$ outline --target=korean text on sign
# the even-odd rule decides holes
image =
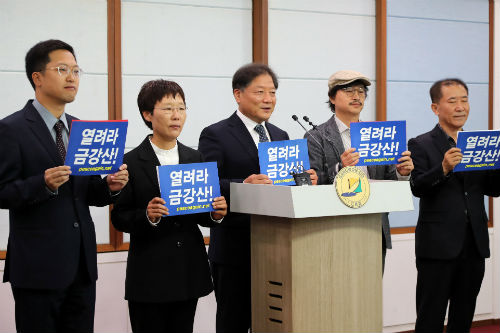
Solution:
[[[351,147],[355,148],[361,157],[357,166],[372,165],[397,164],[397,160],[401,157],[406,148],[406,121],[380,121],[378,122],[363,122],[351,123],[350,129],[351,141]]]
[[[76,120],[72,122],[65,164],[70,166],[72,171],[72,175],[84,175],[107,174],[116,172],[122,164],[128,123],[127,121],[82,121]]]
[[[164,200],[169,211],[169,215],[179,215],[190,214],[213,211],[212,202],[214,198],[220,196],[220,190],[217,166],[216,162],[208,162],[206,163],[198,163],[158,166],[158,173],[161,195]]]
[[[463,171],[472,171],[479,170],[496,169],[500,168],[500,130],[487,130],[485,131],[478,131],[458,132],[457,144],[457,148],[460,148],[463,155],[461,162],[454,167],[454,172]]]
[[[307,139],[300,139],[298,140],[291,140],[267,142],[259,143],[258,148],[260,172],[267,175],[272,180],[275,185],[295,185],[295,182],[290,172],[300,165],[305,170],[310,169],[307,145]]]

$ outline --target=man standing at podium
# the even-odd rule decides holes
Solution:
[[[469,116],[468,87],[462,80],[453,78],[436,81],[430,89],[431,105],[432,111],[438,116],[438,123],[431,131],[409,140],[408,145],[414,159],[415,169],[412,174],[410,183],[413,194],[420,199],[419,216],[415,232],[416,264],[418,273],[416,291],[416,305],[417,315],[415,332],[442,332],[447,307],[449,301],[447,332],[469,332],[475,311],[476,298],[480,290],[485,269],[485,258],[490,256],[489,246],[488,221],[484,204],[484,195],[496,196],[500,194],[500,174],[498,170],[490,171],[453,172],[454,167],[462,160],[462,153],[456,146],[458,131],[461,131]]]
[[[278,82],[276,75],[267,65],[252,63],[238,69],[232,79],[233,94],[239,109],[228,118],[205,128],[200,135],[199,150],[207,161],[217,161],[222,194],[230,205],[230,182],[260,184],[273,184],[268,176],[260,173],[257,147],[259,142],[289,140],[288,134],[268,122],[276,103],[276,93]],[[209,256],[217,303],[216,326],[217,332],[248,332],[251,322],[250,229],[250,215],[230,212],[217,228],[211,228],[210,237]],[[315,172],[309,169],[314,185],[317,179]]]
[[[368,78],[359,72],[348,70],[343,70],[335,73],[329,78],[328,85],[329,106],[333,114],[330,119],[305,135],[307,139],[310,163],[312,169],[316,170],[318,177],[318,184],[332,184],[336,175],[341,168],[347,166],[355,166],[359,161],[359,153],[355,152],[355,148],[351,148],[350,129],[350,122],[360,122],[360,115],[367,97],[368,88],[371,84]],[[413,167],[413,163],[409,151],[405,151],[399,160],[397,165],[388,165],[364,166],[360,167],[370,179],[387,180],[408,180]],[[392,248],[388,216],[386,212],[382,217],[382,251],[383,255],[382,264],[384,269],[385,264],[386,248]]]

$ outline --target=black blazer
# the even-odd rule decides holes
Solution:
[[[156,227],[152,226],[147,219],[146,212],[148,202],[155,197],[160,197],[160,192],[156,168],[160,164],[147,136],[140,145],[125,155],[124,162],[128,165],[129,175],[129,181],[112,211],[111,215],[113,224],[118,230],[130,233],[130,244],[127,265],[125,289],[125,299],[139,302],[169,302],[187,300],[201,297],[207,295],[213,290],[204,240],[197,223],[205,226],[216,225],[211,220],[208,213],[163,217]],[[200,153],[178,142],[179,164],[203,162]]]
[[[257,148],[249,132],[237,114],[233,112],[233,115],[226,119],[205,128],[200,135],[199,144],[199,149],[206,161],[217,161],[222,194],[230,204],[230,182],[242,183],[245,178],[252,174],[259,174],[260,172]],[[220,263],[242,266],[248,269],[250,264],[250,216],[246,214],[234,213],[229,213],[218,228],[211,229],[210,237],[209,256],[210,260]],[[272,141],[289,140],[288,134],[272,124],[266,123],[266,127]]]
[[[421,258],[450,259],[457,257],[462,249],[470,220],[474,236],[480,255],[485,258],[490,256],[487,220],[484,203],[484,195],[498,196],[500,192],[499,171],[478,171],[451,173],[445,177],[442,170],[442,162],[445,152],[451,148],[446,135],[437,125],[432,131],[409,140],[408,145],[415,167],[411,174],[410,182],[412,191],[415,196],[420,198],[419,217],[415,233],[416,251],[416,256]]]
[[[10,226],[4,277],[4,282],[10,281],[13,286],[21,288],[52,289],[67,287],[75,278],[82,248],[90,279],[94,282],[97,278],[96,242],[94,225],[89,210],[89,205],[102,206],[111,203],[112,199],[105,180],[98,176],[71,176],[69,181],[59,187],[57,196],[50,194],[46,187],[44,176],[45,170],[63,164],[57,151],[56,145],[46,125],[30,100],[23,109],[3,119],[0,123],[0,155],[2,159],[0,166],[0,208],[9,209],[10,217]],[[66,115],[69,124],[76,118]]]

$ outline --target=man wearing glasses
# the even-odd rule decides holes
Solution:
[[[360,122],[360,115],[367,97],[368,88],[371,84],[368,78],[359,72],[348,70],[335,72],[328,80],[328,103],[333,114],[328,121],[318,126],[305,136],[308,141],[308,146],[311,168],[315,170],[318,176],[318,184],[331,184],[339,170],[346,166],[355,166],[359,161],[359,154],[351,147],[350,128],[350,122]],[[409,151],[405,151],[399,160],[397,165],[360,166],[370,179],[387,180],[408,180],[413,167],[413,163]],[[385,265],[386,248],[392,248],[388,214],[382,214],[382,236],[383,269]]]
[[[109,205],[129,180],[126,165],[122,165],[117,173],[102,178],[98,176],[73,177],[69,166],[64,165],[69,131],[73,117],[65,113],[65,105],[75,100],[82,71],[78,66],[72,46],[58,40],[47,40],[34,45],[26,55],[26,73],[35,93],[35,100],[29,100],[22,110],[16,112],[0,121],[0,203],[0,208],[9,209],[10,226],[4,277],[4,282],[10,281],[15,302],[15,317],[17,332],[92,332],[93,328],[97,272],[96,241],[94,226],[88,207]]]

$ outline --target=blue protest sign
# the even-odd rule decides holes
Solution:
[[[357,166],[378,165],[397,164],[398,159],[402,157],[402,153],[406,150],[406,121],[376,121],[374,122],[354,122],[350,124],[351,146],[356,149],[360,156]]]
[[[157,168],[161,197],[165,200],[170,216],[190,214],[213,211],[212,203],[213,199],[220,196],[220,189],[217,166],[217,162],[207,162],[205,163],[196,163],[158,166]]]
[[[290,140],[266,142],[262,142],[258,144],[258,152],[260,168],[260,172],[267,175],[272,180],[275,185],[295,185],[295,181],[290,173],[293,169],[299,165],[302,165],[304,170],[310,169],[310,166],[306,139],[299,139],[297,140]]]
[[[500,140],[500,130],[487,130],[483,131],[466,131],[458,132],[457,143],[457,148],[460,148],[463,155],[461,162],[455,166],[453,172],[464,171],[471,171],[492,169],[496,169],[500,168],[499,156],[500,154],[499,144]]]
[[[71,167],[72,174],[77,176],[86,175],[111,174],[117,172],[122,163],[128,124],[127,120],[107,121],[86,121],[74,120],[71,125],[70,135],[65,162],[66,165]]]

